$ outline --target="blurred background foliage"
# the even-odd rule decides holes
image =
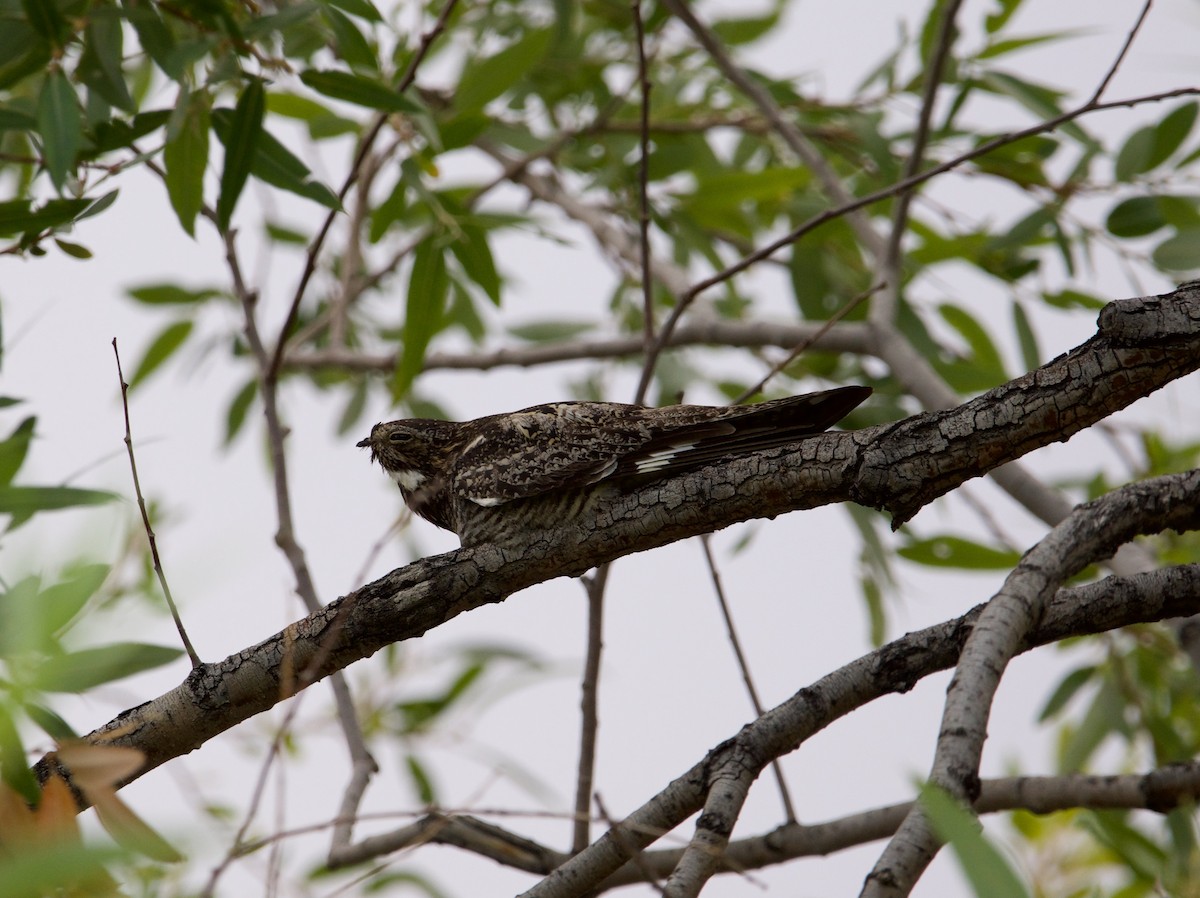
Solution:
[[[369,0],[0,0],[0,255],[90,257],[87,233],[119,198],[131,169],[151,171],[183,232],[251,235],[269,253],[292,254],[303,272],[290,294],[271,297],[280,330],[272,377],[316,386],[339,433],[362,431],[369,394],[386,390],[397,416],[448,414],[442,398],[422,384],[425,370],[488,365],[493,358],[591,360],[591,374],[574,381],[577,396],[617,399],[610,386],[638,376],[646,314],[637,255],[641,102],[630,4],[613,0],[386,3]],[[754,67],[754,45],[780,30],[789,4],[776,0],[743,15],[697,7],[765,104],[732,85],[719,60],[657,2],[642,5],[650,79],[648,181],[656,327],[678,310],[682,290],[853,199],[881,195],[854,215],[836,215],[753,265],[775,279],[722,278],[696,295],[681,320],[709,333],[686,341],[737,353],[741,372],[759,371],[794,344],[789,326],[838,320],[844,341],[796,355],[766,387],[771,396],[839,382],[871,384],[877,396],[847,422],[850,427],[911,415],[921,404],[855,325],[868,321],[881,277],[880,249],[863,232],[889,235],[905,176],[946,2],[932,2],[921,25],[871,65],[852,102],[828,103],[804,79],[782,80]],[[1200,150],[1194,87],[1137,102],[1121,139],[1097,134],[1087,114],[1038,129],[1084,103],[1058,87],[1022,75],[1021,52],[1050,44],[1068,53],[1074,33],[1026,33],[1016,25],[1021,0],[968,6],[943,65],[920,168],[946,164],[955,183],[1001,191],[1002,214],[932,187],[904,212],[893,325],[957,397],[978,393],[1041,364],[1059,316],[1089,316],[1129,285],[1097,286],[1096,256],[1115,259],[1133,282],[1160,283],[1200,268],[1200,198],[1194,189]],[[0,761],[8,790],[37,804],[23,733],[70,741],[76,735],[53,710],[55,692],[80,692],[175,658],[176,650],[128,642],[89,645],[73,638],[97,604],[154,591],[148,565],[70,561],[56,578],[3,579],[0,601]],[[1104,748],[1106,771],[1191,760],[1200,748],[1196,671],[1163,625],[1096,638],[1093,660],[1047,688],[1042,720],[1059,730],[1061,772],[1087,771]],[[1014,819],[1013,843],[1025,858],[1029,894],[1199,895],[1194,815],[1181,809],[1156,822],[1117,811]],[[203,308],[254,304],[260,285],[240,285],[217,257],[207,282],[141,282],[132,263],[127,297],[163,322],[131,370],[134,392],[198,342],[216,345],[246,374],[221,427],[236,440],[268,390],[235,314],[221,333]],[[564,238],[527,198],[554,205],[594,232],[616,276],[606,312],[595,316],[570,304],[539,320],[508,320],[512,271],[495,256],[496,237],[515,230],[552,243]],[[445,664],[444,686],[425,695],[363,697],[368,739],[401,739],[418,800],[437,802],[436,778],[426,766],[420,737],[489,683],[539,669],[534,656],[499,646],[469,646]],[[1009,569],[1023,551],[985,521],[971,533],[910,531],[896,539],[876,513],[849,509],[862,541],[860,579],[880,643],[898,563],[984,571]],[[20,474],[37,422],[27,413],[0,443],[0,510],[12,528],[53,523],[52,510],[109,500],[101,490],[24,483]],[[1097,496],[1118,483],[1196,466],[1199,444],[1180,440],[1166,421],[1124,440],[1126,470],[1084,470],[1060,487],[1077,500]],[[710,364],[699,350],[661,355],[648,399],[663,404],[683,393],[737,397],[758,379]],[[1166,563],[1197,560],[1196,536],[1163,535],[1148,546]],[[822,166],[800,164],[771,115],[777,112]],[[247,202],[247,185],[303,199],[303,208]],[[944,275],[966,269],[982,300],[940,289]],[[0,883],[23,861],[9,849],[0,859]],[[399,650],[384,659],[390,676],[405,664]],[[1085,884],[1101,869],[1112,888]]]

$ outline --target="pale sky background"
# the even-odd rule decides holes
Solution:
[[[88,263],[57,256],[0,263],[5,348],[0,393],[27,399],[0,422],[6,433],[26,414],[37,413],[39,439],[20,478],[26,483],[57,482],[108,488],[132,498],[111,339],[118,337],[127,374],[174,310],[147,310],[122,297],[126,287],[168,279],[199,286],[226,282],[220,247],[205,223],[193,243],[176,228],[160,183],[136,173],[122,179],[117,206],[71,236],[96,254]],[[238,327],[240,309],[206,310],[182,360],[133,393],[131,409],[143,489],[167,508],[155,525],[168,577],[201,657],[214,661],[267,637],[304,612],[293,596],[291,573],[271,539],[276,521],[258,414],[229,452],[220,451],[226,405],[248,375],[216,338]],[[619,561],[609,582],[597,785],[609,812],[618,817],[637,807],[752,717],[727,642],[697,541],[689,541]],[[513,692],[495,691],[424,749],[448,806],[570,811],[577,749],[578,676],[583,654],[585,601],[579,584],[561,579],[461,617],[403,650],[412,672],[395,697],[412,697],[448,674],[436,665],[450,647],[477,642],[530,646],[555,673]],[[867,650],[865,614],[856,584],[857,543],[843,509],[824,508],[757,523],[753,552],[729,554],[744,528],[725,530],[714,540],[724,581],[764,701],[770,706]],[[398,512],[399,494],[354,444],[374,420],[391,417],[379,389],[359,434],[334,434],[342,406],[297,383],[283,390],[297,528],[321,596],[328,600],[357,586],[368,553]],[[927,772],[948,674],[854,714],[813,739],[786,761],[801,819],[813,822],[909,798],[913,779]],[[147,775],[122,793],[136,810],[197,858],[202,876],[230,836],[212,837],[201,803],[227,804],[240,816],[280,708]],[[850,1],[837,4],[794,3],[783,36],[751,48],[748,64],[785,74],[829,101],[841,100],[894,43],[899,19],[923,12],[923,4]],[[493,250],[510,282],[504,313],[506,324],[546,317],[603,318],[611,281],[586,232],[556,225],[575,242],[559,249],[518,236],[500,239]],[[1029,1],[1014,34],[1079,28],[1079,38],[1012,57],[1009,68],[1090,94],[1119,48],[1140,4]],[[1032,723],[1051,686],[1077,656],[1049,650],[1016,660],[1000,689],[983,774],[1001,775],[1016,758],[1028,773],[1052,772],[1050,733]],[[0,570],[9,582],[31,570],[52,575],[60,563],[81,553],[111,561],[136,508],[128,502],[116,510],[48,516],[0,544]],[[322,684],[304,698],[301,757],[286,763],[286,827],[327,818],[335,811],[347,774],[344,748]],[[1181,0],[1159,2],[1107,96],[1117,98],[1197,83],[1199,7]],[[581,366],[438,374],[423,379],[422,390],[462,418],[565,397]],[[783,894],[854,895],[883,845],[875,845],[711,883],[705,895]],[[892,636],[957,615],[994,593],[1002,577],[936,574],[904,565],[901,595],[888,603]],[[534,880],[450,848],[426,848],[391,865],[423,871],[451,895],[505,895],[525,889]],[[58,706],[81,732],[175,686],[187,672],[184,662]],[[274,332],[295,282],[298,257],[257,255],[248,226],[243,255],[252,281],[265,285],[267,332]],[[963,271],[924,289],[927,300],[976,294],[971,307],[1009,333],[1007,298]],[[375,745],[382,768],[363,810],[420,810],[398,765],[402,753]],[[107,637],[175,643],[169,622],[129,603],[99,629]],[[1195,375],[1117,420],[1148,419],[1165,409],[1178,423],[1200,421]],[[1078,451],[1094,452],[1117,472],[1112,452],[1087,436],[1038,452],[1029,462],[1049,478],[1077,471]],[[1094,331],[1093,315],[1039,315],[1044,358],[1066,351]],[[1045,531],[987,483],[970,485],[1023,549]],[[1110,259],[1079,280],[1110,299],[1169,289],[1163,278],[1133,285]],[[766,776],[754,791],[734,837],[760,833],[781,821],[775,788]],[[251,186],[236,219],[252,224],[255,202],[270,202],[281,218],[315,227],[322,210]],[[1138,123],[1160,119],[1171,105],[1092,115],[1085,124],[1101,134],[1127,135]],[[937,503],[909,525],[919,535],[975,526],[960,503]],[[241,861],[222,881],[222,895],[258,894],[267,855]],[[545,803],[496,773],[496,758],[512,758],[551,789]],[[570,831],[565,819],[499,821],[562,849]],[[944,852],[917,894],[963,894],[953,863]],[[287,844],[291,869],[310,869],[324,854],[326,835]],[[392,541],[367,572],[370,580],[413,558],[410,541]],[[450,550],[455,539],[417,521],[407,533],[423,553]],[[782,285],[758,274],[752,284],[782,316],[793,307]],[[309,160],[331,184],[343,179],[344,145],[330,145],[324,160]],[[978,218],[1000,223],[1011,217],[994,192],[981,194]],[[937,189],[955,205],[980,186],[949,178]],[[279,806],[270,798],[260,812],[257,832],[271,831]],[[634,383],[624,374],[610,378],[614,400],[631,397]],[[971,29],[991,4],[967,2],[960,20]],[[348,670],[352,682],[364,679],[370,660]],[[359,837],[404,821],[359,826]]]

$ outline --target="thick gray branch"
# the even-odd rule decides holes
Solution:
[[[261,643],[221,661],[197,668],[177,689],[123,714],[91,735],[143,749],[148,759],[140,774],[193,749],[240,722],[266,710],[306,686],[397,641],[416,637],[465,611],[502,600],[528,586],[561,576],[576,576],[603,562],[743,521],[848,500],[892,510],[898,521],[965,481],[1041,446],[1062,439],[1200,366],[1200,292],[1188,288],[1156,299],[1117,302],[1101,323],[1151,307],[1157,321],[1167,309],[1184,327],[1169,335],[1153,328],[1147,344],[1132,343],[1125,327],[1118,347],[1103,333],[1033,373],[954,409],[855,432],[826,434],[786,448],[728,461],[641,489],[602,506],[594,519],[530,534],[527,547],[518,552],[485,545],[428,558],[392,572],[299,621]]]

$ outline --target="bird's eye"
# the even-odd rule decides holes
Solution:
[[[389,442],[394,443],[403,443],[412,439],[413,435],[411,432],[401,431],[393,431],[388,437]]]

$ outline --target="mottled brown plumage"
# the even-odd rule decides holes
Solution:
[[[489,542],[519,544],[522,531],[549,527],[573,519],[592,500],[613,489],[666,477],[721,459],[785,445],[827,429],[865,399],[871,388],[851,386],[745,406],[721,407],[682,405],[660,408],[601,402],[558,402],[459,423],[413,418],[374,425],[370,437],[359,442],[397,483],[409,508],[430,522],[458,534],[463,546]]]

